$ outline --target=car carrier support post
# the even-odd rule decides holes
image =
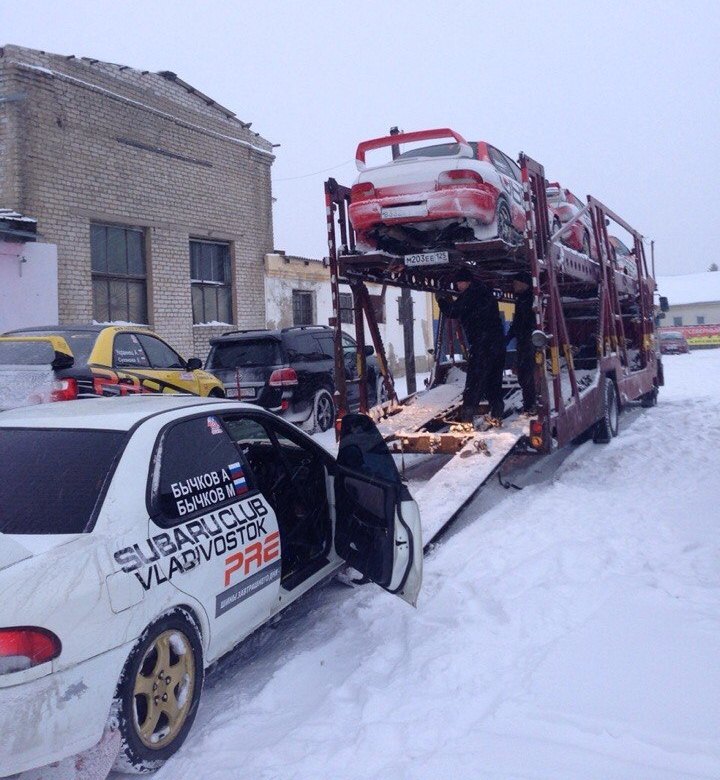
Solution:
[[[342,346],[342,331],[340,313],[339,284],[337,249],[335,237],[335,211],[339,206],[336,190],[338,184],[334,179],[330,179],[325,182],[325,193],[331,291],[333,314],[328,323],[334,328],[334,379],[335,385],[334,400],[336,416],[336,438],[339,438],[339,422],[347,412],[347,393],[344,358]]]
[[[533,289],[533,306],[536,328],[542,330],[545,323],[545,311],[540,279],[540,272],[548,252],[550,231],[547,216],[546,183],[543,166],[522,152],[519,158],[523,191],[526,221],[524,239],[532,277]],[[546,370],[545,349],[537,349],[535,356],[535,373],[536,395],[538,402],[538,418],[545,421],[542,427],[542,446],[536,449],[548,451],[551,446],[550,415],[550,402]],[[545,330],[549,337],[553,331]]]
[[[349,223],[348,210],[351,189],[340,185],[331,177],[325,183],[326,213],[333,313],[330,323],[334,328],[336,389],[335,393],[336,421],[336,435],[339,435],[339,422],[348,410],[344,356],[342,346],[342,335],[339,292],[340,279],[339,254],[352,254],[356,252],[354,231]],[[397,397],[392,377],[389,373],[385,351],[375,315],[366,286],[363,281],[353,280],[351,284],[356,324],[356,335],[362,331],[362,343],[364,347],[364,322],[367,322],[382,379],[389,399],[397,403]],[[367,410],[367,372],[364,350],[358,337],[358,353],[363,352],[362,365],[358,354],[358,372],[360,376],[360,393],[365,393],[365,406]],[[336,221],[340,231],[341,245],[338,249],[336,240]],[[362,315],[358,317],[358,302]]]
[[[354,282],[350,284],[353,297],[353,306],[355,326],[355,335],[357,347],[357,370],[359,385],[359,410],[365,414],[369,407],[368,398],[367,371],[367,357],[365,351],[365,334],[363,312],[361,296],[358,283]]]

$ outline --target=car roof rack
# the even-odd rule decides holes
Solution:
[[[326,330],[330,329],[330,326],[317,324],[310,325],[292,326],[281,329],[281,333],[292,331],[303,330]]]

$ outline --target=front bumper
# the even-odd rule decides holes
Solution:
[[[132,647],[129,643],[64,670],[52,673],[38,679],[7,687],[0,687],[0,778],[61,760],[91,747],[102,737],[123,665]]]

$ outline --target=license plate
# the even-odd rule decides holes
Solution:
[[[428,213],[426,202],[421,204],[404,205],[382,208],[382,219],[391,219],[417,217],[426,217]]]
[[[255,388],[240,387],[240,398],[256,398],[256,392]]]
[[[448,252],[428,252],[430,253],[425,253],[406,255],[404,258],[404,262],[406,266],[444,265],[449,263],[449,256]]]

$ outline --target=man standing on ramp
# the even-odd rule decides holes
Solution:
[[[446,294],[438,294],[437,299],[440,310],[448,318],[459,319],[463,327],[468,346],[467,374],[459,420],[463,422],[471,422],[477,413],[480,399],[485,397],[489,404],[488,425],[500,427],[504,410],[502,380],[506,351],[504,333],[497,300],[489,287],[479,280],[474,278],[470,270],[464,268],[457,273],[455,280],[459,295],[454,299]]]

